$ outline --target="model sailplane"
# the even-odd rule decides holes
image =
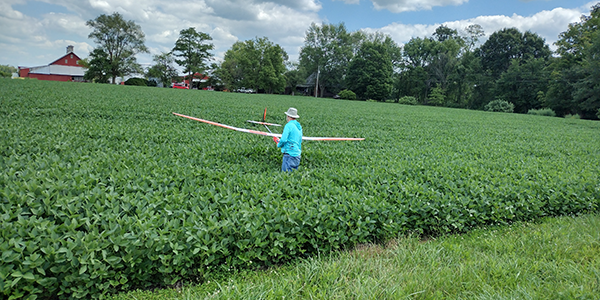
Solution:
[[[266,126],[277,126],[279,127],[283,125],[271,123],[266,122],[266,118],[267,108],[265,108],[262,119],[262,121],[259,121],[247,120],[247,122],[259,125],[264,125],[270,133],[270,129]]]
[[[185,118],[225,128],[241,132],[273,137],[281,138],[282,134],[271,133],[267,126],[280,126],[282,125],[264,122],[264,116],[263,118],[263,122],[253,121],[247,121],[256,124],[265,125],[265,126],[269,132],[262,131],[236,127],[207,120],[190,116],[185,115],[173,112],[174,115]],[[355,141],[364,140],[364,138],[358,138],[336,137],[311,137],[303,136],[301,139],[311,141]],[[266,109],[265,114],[266,116]]]

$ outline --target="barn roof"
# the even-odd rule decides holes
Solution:
[[[52,65],[34,67],[30,68],[30,73],[35,74],[58,75],[84,76],[85,71],[83,67],[70,66],[60,65]]]

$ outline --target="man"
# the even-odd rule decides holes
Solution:
[[[282,171],[291,171],[297,169],[300,163],[301,154],[302,132],[302,128],[300,124],[297,120],[299,117],[296,108],[289,108],[287,112],[285,112],[287,121],[280,140],[274,137],[274,141],[277,143],[277,147],[280,148],[283,154]]]

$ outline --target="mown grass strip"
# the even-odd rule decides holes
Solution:
[[[600,294],[600,214],[575,217],[548,218],[538,223],[522,223],[476,230],[465,235],[451,235],[424,241],[416,237],[409,237],[397,239],[385,246],[375,245],[362,245],[351,251],[311,258],[286,266],[257,271],[245,271],[223,274],[200,285],[187,285],[180,288],[150,291],[135,291],[112,296],[112,300],[139,299],[482,299],[597,299]]]

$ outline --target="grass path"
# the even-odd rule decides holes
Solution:
[[[153,291],[135,291],[114,296],[114,300],[123,299],[600,299],[600,215],[587,215],[578,217],[549,218],[537,223],[520,223],[510,226],[476,230],[468,234],[447,236],[426,241],[413,237],[400,238],[383,247],[379,245],[363,245],[353,250],[324,257],[317,257],[279,268],[256,271],[245,271],[212,279],[200,285],[192,285],[177,289],[169,289]]]

